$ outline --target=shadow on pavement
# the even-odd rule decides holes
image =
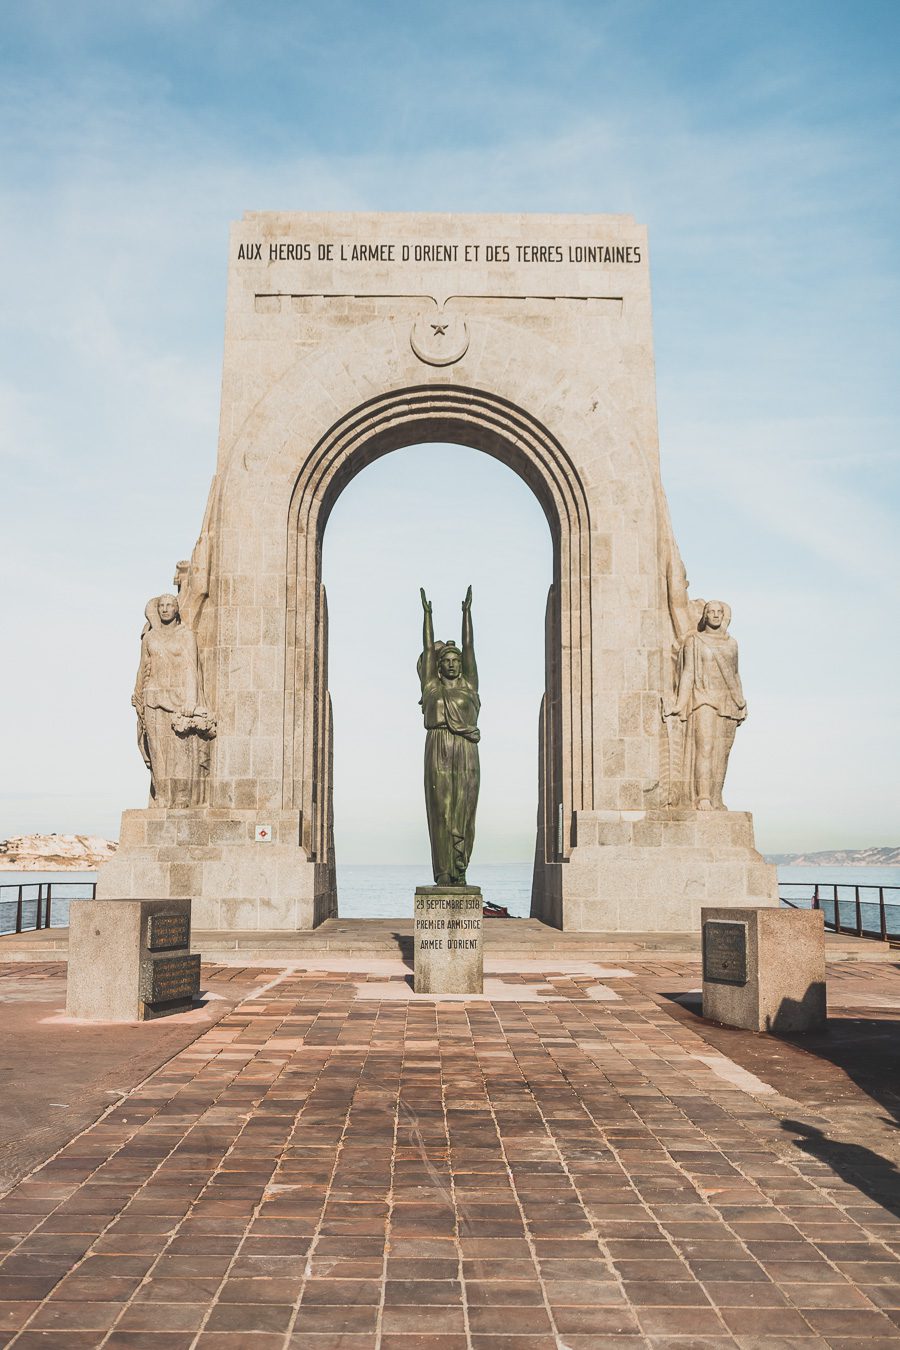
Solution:
[[[883,1208],[900,1218],[900,1172],[894,1163],[863,1145],[840,1142],[829,1138],[819,1129],[809,1124],[787,1119],[781,1121],[782,1129],[794,1137],[792,1141],[798,1149],[824,1163],[847,1183],[865,1194]]]
[[[722,1025],[703,1018],[700,991],[661,993],[677,1020],[687,1024],[710,1045],[762,1079],[780,1093],[810,1108],[858,1106],[866,1096],[880,1108],[878,1126],[900,1131],[900,1018],[889,1012],[865,1016],[831,1015],[823,1029],[802,1033],[781,1034],[752,1032]],[[841,1178],[900,1219],[900,1172],[894,1162],[862,1144],[841,1142],[814,1125],[786,1118],[780,1124],[799,1150],[827,1164]]]
[[[699,991],[660,993],[676,1020],[686,1023],[707,1042],[759,1076],[781,1092],[798,1100],[819,1103],[867,1095],[890,1113],[895,1121],[900,1121],[900,1019],[891,1012],[860,1016],[830,1015],[824,1029],[801,1033],[759,1033],[728,1027],[702,1017],[702,997]]]
[[[900,1121],[900,1020],[893,1016],[872,1017],[831,1016],[824,1030],[778,1038],[780,1043],[792,1046],[799,1054],[826,1061],[840,1070],[865,1093],[891,1113],[895,1121]]]
[[[410,935],[394,931],[392,935],[397,943],[398,955],[405,965],[411,970],[413,969],[414,955],[414,939]]]

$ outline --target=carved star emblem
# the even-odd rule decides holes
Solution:
[[[432,323],[431,326],[436,336],[442,336],[446,334],[448,323]]]

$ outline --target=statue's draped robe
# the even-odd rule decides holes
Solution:
[[[172,723],[188,707],[191,711],[202,698],[197,645],[194,633],[183,624],[175,622],[166,630],[151,624],[142,639],[142,654],[136,691],[141,707],[142,736],[145,740],[151,769],[151,792],[153,803],[158,806],[185,807],[202,803],[209,756],[208,746],[195,735],[177,732]]]
[[[718,639],[700,631],[687,634],[680,650],[677,671],[679,715],[685,727],[683,757],[683,779],[686,804],[693,805],[699,795],[696,780],[696,751],[693,720],[699,708],[711,707],[721,720],[719,734],[716,739],[716,762],[714,776],[719,783],[723,780],[737,725],[746,718],[746,707],[737,662],[737,644],[730,634]]]
[[[424,783],[434,879],[448,878],[453,885],[463,882],[473,846],[475,818],[480,780],[477,719],[480,706],[479,694],[473,684],[462,675],[447,684],[439,676],[422,682],[422,704],[426,730]]]
[[[702,706],[712,706],[721,717],[740,723],[746,716],[746,705],[737,668],[737,643],[728,635],[716,640],[705,633],[697,632],[688,635],[682,647],[679,674],[686,666],[690,676],[690,701],[686,711],[688,716]]]

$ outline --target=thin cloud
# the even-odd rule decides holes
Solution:
[[[707,594],[727,585],[735,607],[753,717],[734,753],[735,788],[766,831],[782,828],[767,802],[801,823],[813,765],[821,831],[841,831],[849,809],[846,766],[858,764],[855,745],[869,746],[868,772],[853,775],[853,801],[875,830],[890,835],[892,757],[877,699],[851,699],[859,632],[866,632],[866,669],[894,670],[900,651],[882,616],[897,592],[898,339],[896,89],[886,78],[891,12],[880,8],[881,42],[867,48],[863,25],[839,7],[793,12],[762,2],[749,26],[742,6],[577,3],[436,7],[271,4],[265,23],[220,0],[149,5],[13,6],[0,116],[9,187],[0,210],[0,246],[8,262],[0,308],[4,363],[1,450],[18,507],[3,530],[9,576],[29,558],[27,592],[13,595],[16,639],[33,663],[3,663],[6,708],[32,706],[31,669],[41,669],[41,696],[64,704],[67,772],[103,784],[105,822],[146,792],[127,709],[135,636],[146,597],[170,584],[172,563],[188,553],[199,526],[215,456],[228,223],[247,209],[628,211],[650,226],[664,475],[689,572]],[[775,602],[805,600],[802,618],[791,617],[788,648],[838,645],[809,678],[816,696],[803,709],[828,721],[828,754],[797,725],[798,680],[784,669],[785,627],[771,622]],[[3,735],[9,773],[28,793],[59,772],[60,738],[32,720],[28,736]],[[93,661],[69,663],[63,689],[55,657],[63,638]],[[792,799],[779,785],[795,766],[805,771]],[[92,829],[93,821],[66,816],[55,828]]]

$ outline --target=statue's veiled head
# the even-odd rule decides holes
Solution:
[[[177,597],[168,593],[159,596],[149,602],[146,612],[146,617],[154,628],[158,623],[167,626],[179,620],[180,616],[179,603]]]
[[[731,618],[731,609],[726,603],[719,600],[710,600],[705,603],[702,615],[698,625],[700,631],[708,630],[721,633],[727,631]]]
[[[462,670],[461,652],[452,641],[443,645],[438,655],[438,671],[444,678],[452,680],[458,678]]]

